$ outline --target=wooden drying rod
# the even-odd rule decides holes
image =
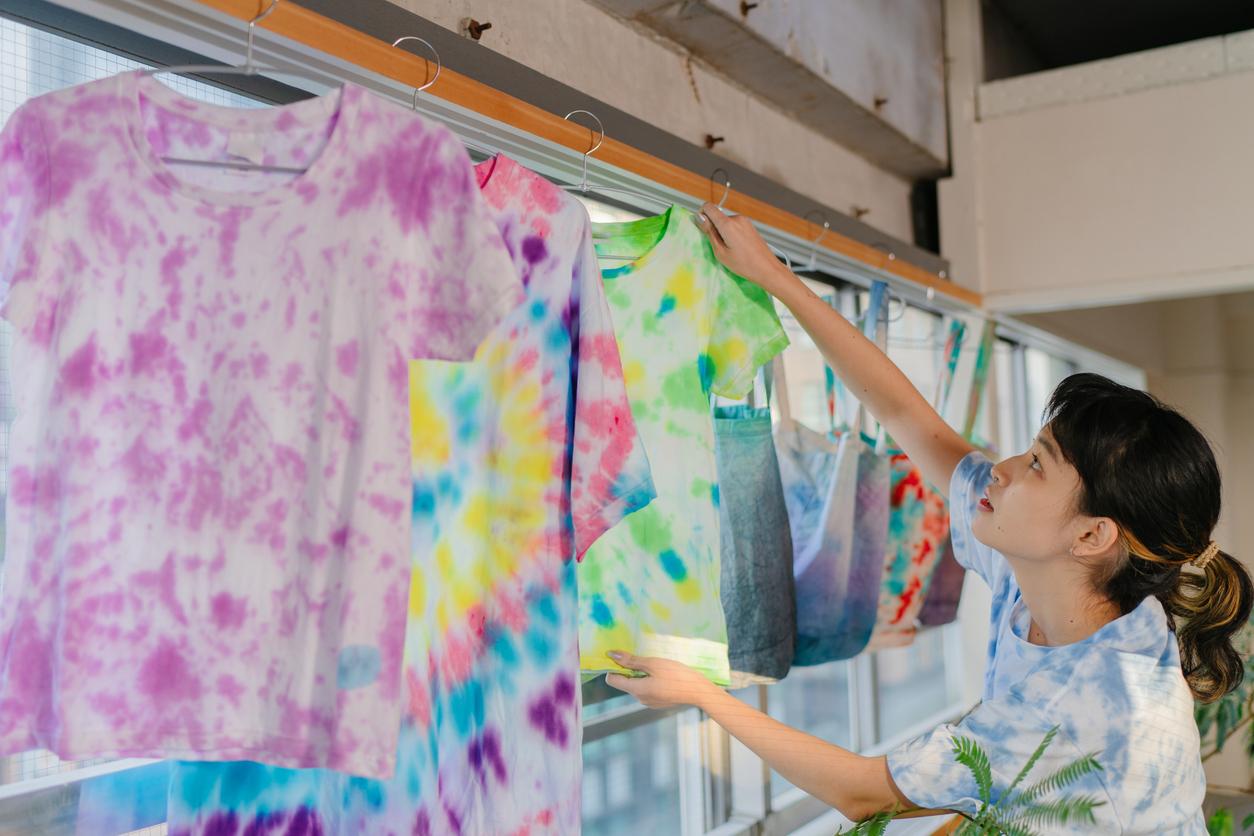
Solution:
[[[257,26],[412,87],[420,86],[432,76],[427,60],[290,2],[282,2]],[[590,130],[444,67],[437,83],[424,92],[513,127],[582,153],[588,146]],[[977,308],[983,307],[981,295],[915,265],[891,257],[885,251],[829,230],[818,243],[822,247]],[[710,177],[687,170],[606,136],[595,158],[701,200],[711,199]],[[824,231],[821,226],[763,201],[732,190],[725,208],[802,239],[813,241]],[[201,4],[245,22],[257,16],[259,0],[198,0]]]

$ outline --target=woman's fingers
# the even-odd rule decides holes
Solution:
[[[637,694],[635,690],[638,685],[638,679],[615,673],[610,673],[605,676],[606,684],[619,690],[633,695]]]
[[[697,226],[707,237],[716,255],[726,252],[726,244],[718,230],[708,218],[702,213],[697,213],[692,216],[694,222]]]
[[[623,651],[609,651],[607,655],[617,663],[625,668],[646,673],[650,672],[651,665],[649,657],[639,657]]]

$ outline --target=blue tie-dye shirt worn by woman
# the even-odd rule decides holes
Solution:
[[[954,554],[961,564],[981,576],[992,589],[991,635],[983,700],[956,724],[944,724],[889,753],[887,762],[895,783],[909,800],[920,807],[976,813],[978,792],[970,772],[953,759],[953,737],[964,736],[976,740],[990,756],[996,801],[1051,727],[1059,726],[1059,734],[1026,781],[1041,779],[1084,754],[1095,752],[1102,769],[1065,788],[1064,795],[1089,795],[1104,803],[1095,810],[1096,824],[1087,830],[1073,822],[1049,833],[1206,834],[1201,809],[1205,785],[1191,695],[1181,670],[1177,640],[1156,597],[1147,598],[1135,610],[1109,623],[1084,640],[1064,646],[1044,647],[1027,642],[1030,616],[1013,573],[1004,556],[974,539],[970,525],[978,502],[990,480],[991,462],[974,452],[955,469],[950,492]]]

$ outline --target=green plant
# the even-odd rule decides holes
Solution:
[[[1235,820],[1231,811],[1226,808],[1219,808],[1211,815],[1206,824],[1208,836],[1235,836]],[[1250,827],[1254,827],[1254,813],[1245,817],[1242,822],[1242,833],[1250,833]]]
[[[1237,688],[1217,701],[1209,704],[1195,703],[1195,716],[1202,742],[1202,761],[1206,760],[1222,752],[1224,746],[1238,731],[1245,730],[1245,748],[1247,756],[1254,761],[1254,725],[1250,725],[1254,717],[1254,678],[1246,676]],[[1249,671],[1254,663],[1254,622],[1246,624],[1234,639],[1234,645],[1242,655],[1245,669]]]
[[[1019,788],[1058,734],[1055,726],[1046,735],[1012,782],[996,801],[992,801],[993,779],[990,758],[975,740],[959,736],[954,738],[954,760],[972,773],[979,797],[979,807],[975,816],[961,813],[965,820],[955,832],[960,836],[1035,836],[1035,827],[1042,825],[1095,824],[1094,810],[1103,803],[1090,796],[1062,797],[1045,800],[1047,796],[1059,793],[1084,776],[1102,770],[1094,754],[1083,756],[1024,788]],[[890,821],[902,812],[898,807],[859,822],[850,830],[840,832],[849,836],[882,836]]]

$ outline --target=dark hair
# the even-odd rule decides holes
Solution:
[[[1082,485],[1077,504],[1081,514],[1111,518],[1118,526],[1125,555],[1094,578],[1095,587],[1126,614],[1152,594],[1160,600],[1177,635],[1183,671],[1196,699],[1210,703],[1236,688],[1243,681],[1243,661],[1231,640],[1249,619],[1254,591],[1247,569],[1222,550],[1200,570],[1184,567],[1206,550],[1221,511],[1221,479],[1212,449],[1200,431],[1184,417],[1146,393],[1088,373],[1069,376],[1055,390],[1046,409],[1045,420],[1064,457],[1076,468]]]

